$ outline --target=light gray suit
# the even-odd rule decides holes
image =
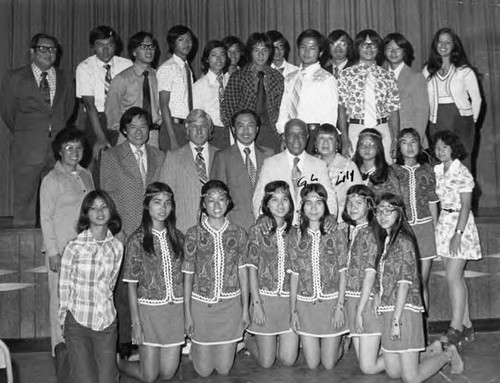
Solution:
[[[256,217],[254,216],[252,202],[253,190],[244,160],[236,143],[231,146],[219,151],[215,155],[211,175],[211,179],[216,179],[222,181],[228,185],[235,207],[227,214],[230,221],[242,227],[247,231],[254,224]],[[255,145],[256,166],[257,170],[257,178],[259,174],[265,159],[273,155],[274,151],[271,149]]]
[[[201,192],[201,187],[192,150],[189,143],[176,150],[167,152],[160,176],[160,181],[168,184],[173,189],[176,206],[177,228],[184,233],[190,228],[197,224]],[[214,146],[208,145],[209,156],[207,174],[209,177],[214,160],[214,155],[217,150]]]
[[[400,96],[401,108],[399,112],[400,118],[400,130],[411,127],[417,130],[422,139],[422,144],[424,148],[428,148],[428,141],[425,134],[427,125],[429,118],[429,105],[426,81],[422,73],[413,70],[405,64],[397,80],[398,87]]]
[[[296,213],[300,210],[300,195],[304,182],[301,182],[301,185],[297,191],[297,195],[294,195],[294,190],[292,184],[292,169],[290,165],[288,149],[282,152],[266,159],[263,164],[253,197],[253,208],[256,218],[259,214],[262,199],[264,195],[264,189],[266,184],[273,181],[280,180],[287,182],[290,186],[291,191]],[[304,152],[304,160],[299,162],[298,166],[302,174],[302,181],[309,183],[321,183],[327,191],[328,195],[327,203],[331,214],[337,216],[337,197],[335,192],[332,187],[325,162]],[[298,223],[298,214],[294,214],[294,223]]]

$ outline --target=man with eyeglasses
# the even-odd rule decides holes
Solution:
[[[119,131],[120,119],[123,113],[131,107],[136,106],[144,109],[152,116],[152,125],[150,128],[148,144],[158,148],[159,144],[158,139],[160,126],[162,121],[160,112],[158,86],[156,72],[151,65],[159,58],[158,45],[152,34],[147,32],[139,32],[130,37],[127,48],[130,59],[134,62],[132,66],[124,70],[112,79],[106,99],[105,104],[105,111],[107,122],[107,129],[113,131]],[[126,138],[120,133],[118,133],[117,145],[125,142]]]
[[[358,33],[355,38],[354,49],[357,60],[356,65],[346,68],[340,73],[338,85],[339,97],[339,113],[338,124],[342,134],[342,144],[343,154],[350,157],[354,153],[358,140],[359,133],[366,128],[373,128],[381,133],[386,161],[392,165],[396,147],[396,140],[400,126],[399,112],[400,106],[400,99],[396,80],[393,74],[379,66],[384,59],[382,47],[383,43],[381,38],[375,31],[368,29]]]
[[[115,55],[121,51],[121,39],[114,30],[108,26],[98,26],[90,31],[89,38],[90,46],[94,54],[83,61],[76,68],[76,97],[82,101],[86,113],[85,134],[87,141],[92,148],[92,158],[84,158],[84,162],[89,165],[89,170],[92,170],[95,185],[98,186],[99,178],[99,165],[98,161],[102,150],[110,147],[116,142],[117,136],[111,137],[107,135],[106,122],[104,110],[106,98],[112,78],[132,65],[131,60]]]
[[[57,133],[65,127],[73,112],[75,99],[73,81],[66,77],[63,71],[54,67],[59,50],[59,44],[55,37],[44,34],[36,34],[31,41],[30,48],[31,64],[27,66],[13,70],[5,76],[0,94],[0,112],[6,125],[13,135],[13,139],[11,147],[11,161],[13,172],[14,189],[13,198],[13,224],[17,227],[32,227],[36,225],[38,189],[41,177],[53,167],[54,161],[51,145]]]

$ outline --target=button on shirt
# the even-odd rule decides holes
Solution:
[[[47,72],[47,77],[46,77],[49,85],[50,91],[50,95],[51,105],[53,102],[56,90],[56,73],[54,68],[52,67],[46,71],[42,71],[39,67],[34,64],[31,65],[34,74],[37,86],[39,87],[42,79],[42,72]]]
[[[94,97],[94,103],[98,112],[104,112],[105,108],[105,80],[106,72],[105,63],[98,59],[96,55],[93,55],[81,62],[76,69],[76,97],[80,98],[84,96],[90,96]],[[119,73],[133,65],[131,60],[118,56],[114,56],[108,63],[110,66],[111,77],[113,78]]]
[[[172,118],[176,118],[185,119],[189,113],[188,102],[188,89],[185,66],[185,61],[175,54],[173,54],[171,58],[164,62],[158,69],[157,75],[158,81],[158,92],[165,91],[170,92],[169,106]],[[191,78],[191,83],[194,83],[193,78]]]
[[[223,126],[220,113],[219,88],[219,82],[215,73],[209,70],[206,74],[193,84],[193,109],[201,109],[210,115],[215,126]],[[226,73],[223,77],[223,86],[225,87],[229,79],[229,75]]]
[[[134,64],[114,77],[111,83],[105,104],[105,111],[107,119],[108,129],[113,130],[118,130],[120,118],[125,111],[131,107],[135,106],[142,107],[143,103],[143,83],[144,81],[143,70],[139,70]],[[149,68],[149,82],[151,93],[151,106],[153,123],[157,124],[161,124],[161,118],[159,104],[158,84],[157,79],[156,72],[153,68]]]
[[[297,71],[290,74],[285,78],[285,88],[282,100],[277,124],[276,126],[278,133],[284,133],[284,126],[289,118],[288,116],[294,88],[296,82],[300,75],[302,78],[302,85],[299,94],[299,101],[297,111],[297,118],[301,119],[307,123],[329,123],[335,126],[337,125],[338,102],[337,83],[333,75],[322,68],[318,62],[305,68],[301,68]]]

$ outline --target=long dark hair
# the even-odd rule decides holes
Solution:
[[[382,202],[386,202],[397,209],[398,213],[398,218],[395,223],[393,228],[391,228],[387,249],[391,247],[399,236],[406,236],[412,243],[415,250],[416,264],[419,265],[417,261],[419,258],[419,252],[416,239],[413,231],[407,220],[405,212],[404,201],[400,196],[390,193],[383,193],[378,199],[377,206]],[[384,243],[387,236],[386,230],[381,230],[380,243]],[[382,254],[379,254],[376,261],[377,269],[381,258]]]
[[[373,138],[376,148],[375,167],[375,171],[369,177],[370,181],[375,185],[381,184],[387,181],[389,173],[389,166],[385,158],[382,136],[376,129],[370,128],[366,128],[360,132],[355,153],[353,159],[358,168],[361,171],[363,160],[359,153],[359,149],[364,135],[367,135]]]
[[[320,219],[320,231],[322,235],[325,235],[326,233],[324,225],[325,218],[329,216],[330,212],[327,203],[328,198],[328,194],[325,188],[322,184],[318,183],[310,183],[303,187],[300,193],[301,198],[301,202],[300,217],[301,217],[300,224],[300,231],[303,236],[307,234],[307,230],[309,226],[310,222],[308,217],[304,213],[304,198],[309,194],[313,192],[317,193],[321,197],[323,201],[324,207],[324,211],[323,215]]]
[[[152,234],[153,224],[149,211],[149,205],[152,199],[157,195],[161,193],[167,193],[171,197],[172,209],[165,221],[165,226],[167,230],[167,239],[170,243],[174,252],[174,259],[183,258],[183,244],[182,235],[176,228],[176,208],[174,194],[170,187],[166,184],[161,182],[155,182],[147,186],[143,203],[143,214],[140,228],[143,233],[143,249],[149,254],[156,254],[154,249],[153,232]]]
[[[423,164],[428,162],[428,157],[424,153],[422,148],[420,135],[415,129],[410,127],[411,128],[406,128],[401,130],[398,135],[397,141],[396,154],[396,158],[395,163],[399,165],[404,165],[404,159],[403,155],[401,151],[401,145],[400,141],[405,134],[409,134],[413,136],[418,142],[419,146],[419,150],[416,159],[419,164]]]
[[[465,52],[463,45],[460,39],[453,29],[446,27],[438,30],[434,36],[431,44],[431,48],[428,61],[426,63],[429,74],[428,79],[430,79],[438,72],[442,65],[442,58],[438,52],[438,47],[439,37],[443,34],[448,34],[452,37],[453,47],[450,57],[450,62],[457,67],[469,67],[474,69],[470,63]]]
[[[211,180],[204,184],[201,190],[200,205],[199,209],[200,213],[199,218],[200,223],[204,215],[208,215],[206,209],[204,205],[204,199],[209,191],[213,189],[220,189],[226,194],[228,201],[227,207],[226,211],[224,215],[226,216],[229,211],[234,207],[234,203],[230,195],[229,189],[227,185],[223,182],[219,180]]]
[[[274,234],[277,228],[277,224],[276,220],[270,210],[268,204],[272,197],[275,192],[283,192],[290,202],[290,207],[289,211],[284,218],[285,224],[285,233],[288,233],[292,225],[294,212],[295,209],[289,186],[287,182],[280,180],[274,181],[267,184],[264,189],[264,196],[262,202],[262,211],[264,215],[270,218],[272,222],[272,226],[270,232],[272,234]]]
[[[414,59],[414,52],[412,44],[407,40],[405,36],[397,32],[386,35],[383,41],[384,44],[383,49],[385,56],[385,49],[390,42],[394,41],[397,46],[403,50],[403,61],[406,65],[411,66]]]
[[[84,231],[90,229],[91,224],[88,215],[88,213],[97,198],[101,198],[107,206],[109,210],[110,214],[110,218],[107,225],[112,234],[115,235],[120,232],[122,226],[121,222],[121,218],[117,211],[116,206],[114,202],[107,192],[103,190],[98,189],[90,192],[86,195],[82,203],[79,216],[77,223],[77,233],[79,234]]]

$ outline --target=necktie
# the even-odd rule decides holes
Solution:
[[[251,151],[249,147],[245,147],[244,149],[245,155],[245,163],[252,187],[255,187],[257,172],[257,171],[250,157],[250,155]]]
[[[365,100],[364,126],[368,128],[376,127],[377,123],[376,103],[375,86],[375,79],[370,69],[368,69],[368,73],[366,81],[365,92],[364,96]]]
[[[146,171],[144,163],[143,151],[139,149],[138,148],[135,152],[136,157],[139,167],[140,172],[143,182],[144,185],[146,185]]]
[[[143,104],[142,106],[144,110],[146,110],[151,116],[151,98],[149,80],[149,72],[144,70],[143,74],[144,78],[143,85]]]
[[[255,111],[259,116],[267,109],[266,106],[266,93],[264,85],[264,75],[265,75],[263,71],[260,71],[257,73],[258,77],[257,91],[256,102],[256,106]]]
[[[337,80],[339,77],[339,69],[336,65],[334,68],[334,76]]]
[[[295,193],[295,196],[298,197],[298,192],[300,188],[299,183],[299,181],[302,176],[302,174],[299,167],[298,166],[300,159],[299,157],[294,157],[293,161],[292,176],[292,182]]]
[[[193,103],[192,84],[191,71],[189,66],[187,62],[185,64],[185,68],[187,80],[186,85],[187,83],[188,99],[188,108],[190,112],[193,108]]]
[[[47,78],[48,72],[42,72],[41,75],[41,80],[39,86],[39,88],[42,94],[44,100],[50,107],[51,103],[50,92],[50,88],[49,83]]]
[[[217,78],[219,85],[218,89],[219,103],[219,107],[221,111],[224,104],[224,88],[223,79],[223,75],[222,73],[218,75]]]
[[[107,95],[112,78],[111,77],[111,65],[109,64],[104,65],[104,67],[106,70],[104,86],[105,86],[105,95]]]
[[[300,71],[295,82],[292,92],[290,100],[289,111],[289,119],[297,118],[298,114],[298,108],[300,100],[300,96],[302,85],[302,72]]]
[[[279,68],[278,67],[278,71],[283,75],[284,71],[285,68],[283,67]]]
[[[203,155],[202,156],[203,147],[196,147],[195,150],[197,151],[196,160],[195,160],[198,176],[201,184],[204,185],[208,180],[206,168],[206,164]]]

